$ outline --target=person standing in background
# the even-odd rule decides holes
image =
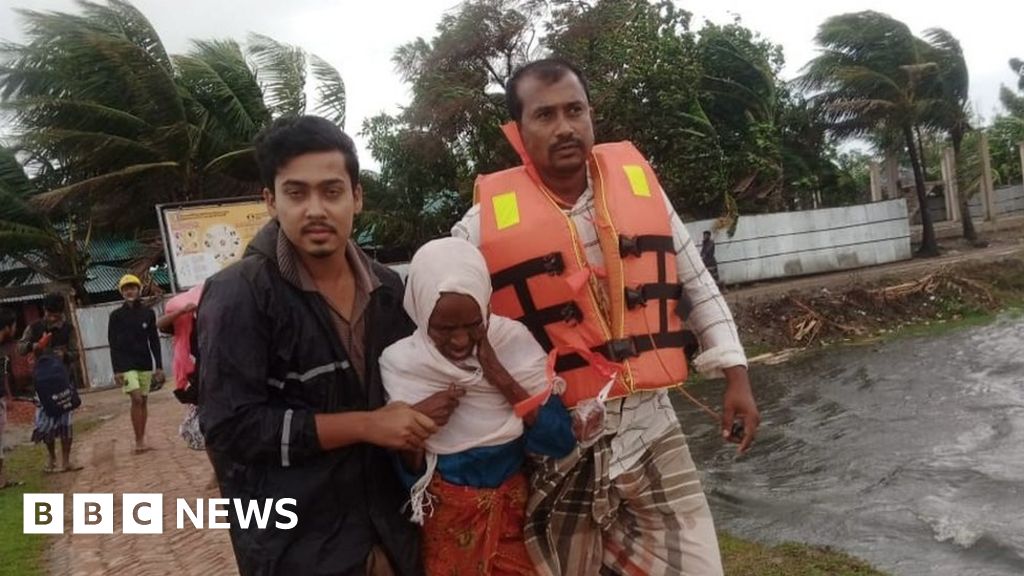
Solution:
[[[124,305],[112,312],[108,324],[108,340],[110,348],[111,363],[116,382],[131,399],[131,418],[134,435],[133,452],[137,454],[150,450],[144,440],[148,411],[147,400],[153,382],[161,383],[163,379],[162,358],[155,312],[141,303],[141,281],[135,275],[127,274],[120,279],[119,289],[124,299]]]

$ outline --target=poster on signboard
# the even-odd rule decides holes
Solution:
[[[214,274],[241,258],[248,244],[258,231],[270,218],[262,198],[242,198],[175,204],[163,204],[156,207],[162,230],[165,250],[175,291],[183,291],[201,283]]]

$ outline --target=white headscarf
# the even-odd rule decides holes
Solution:
[[[465,294],[475,299],[486,322],[488,338],[502,364],[516,382],[530,394],[538,394],[550,389],[545,371],[546,354],[524,325],[513,320],[488,314],[491,286],[485,260],[476,247],[462,239],[446,238],[428,242],[415,254],[409,267],[404,304],[407,312],[417,325],[416,333],[386,348],[380,360],[383,382],[391,401],[401,401],[413,404],[454,384],[467,390],[447,425],[427,440],[427,450],[439,454],[453,454],[476,447],[499,445],[518,438],[523,432],[523,425],[504,396],[485,380],[475,354],[457,364],[443,355],[428,335],[429,319],[442,293]]]
[[[551,389],[546,372],[546,354],[524,325],[510,319],[489,314],[491,287],[485,260],[474,246],[462,239],[446,238],[426,243],[414,256],[409,267],[404,307],[417,326],[414,334],[388,347],[381,356],[380,364],[383,383],[390,400],[414,404],[454,384],[465,389],[466,393],[446,425],[426,441],[426,472],[411,489],[412,520],[420,524],[430,512],[432,502],[426,490],[436,468],[437,455],[459,453],[476,447],[501,445],[516,439],[523,434],[523,424],[505,397],[484,378],[476,353],[457,364],[443,355],[428,335],[429,320],[442,293],[464,294],[475,299],[485,320],[488,338],[500,362],[518,384],[532,395],[546,394]]]

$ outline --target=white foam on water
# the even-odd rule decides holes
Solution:
[[[962,549],[970,549],[986,533],[973,519],[964,514],[965,510],[957,508],[956,504],[935,496],[928,496],[921,501],[922,509],[917,512],[916,516],[931,528],[935,540],[939,542],[946,542],[951,541]]]

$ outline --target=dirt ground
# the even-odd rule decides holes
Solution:
[[[899,270],[890,276],[867,282],[863,281],[778,293],[772,298],[762,296],[755,299],[735,298],[732,307],[742,339],[752,353],[877,338],[908,325],[955,322],[968,317],[981,316],[1024,302],[1024,251],[1017,251],[994,261],[966,259],[943,262],[931,260],[926,267]]]

